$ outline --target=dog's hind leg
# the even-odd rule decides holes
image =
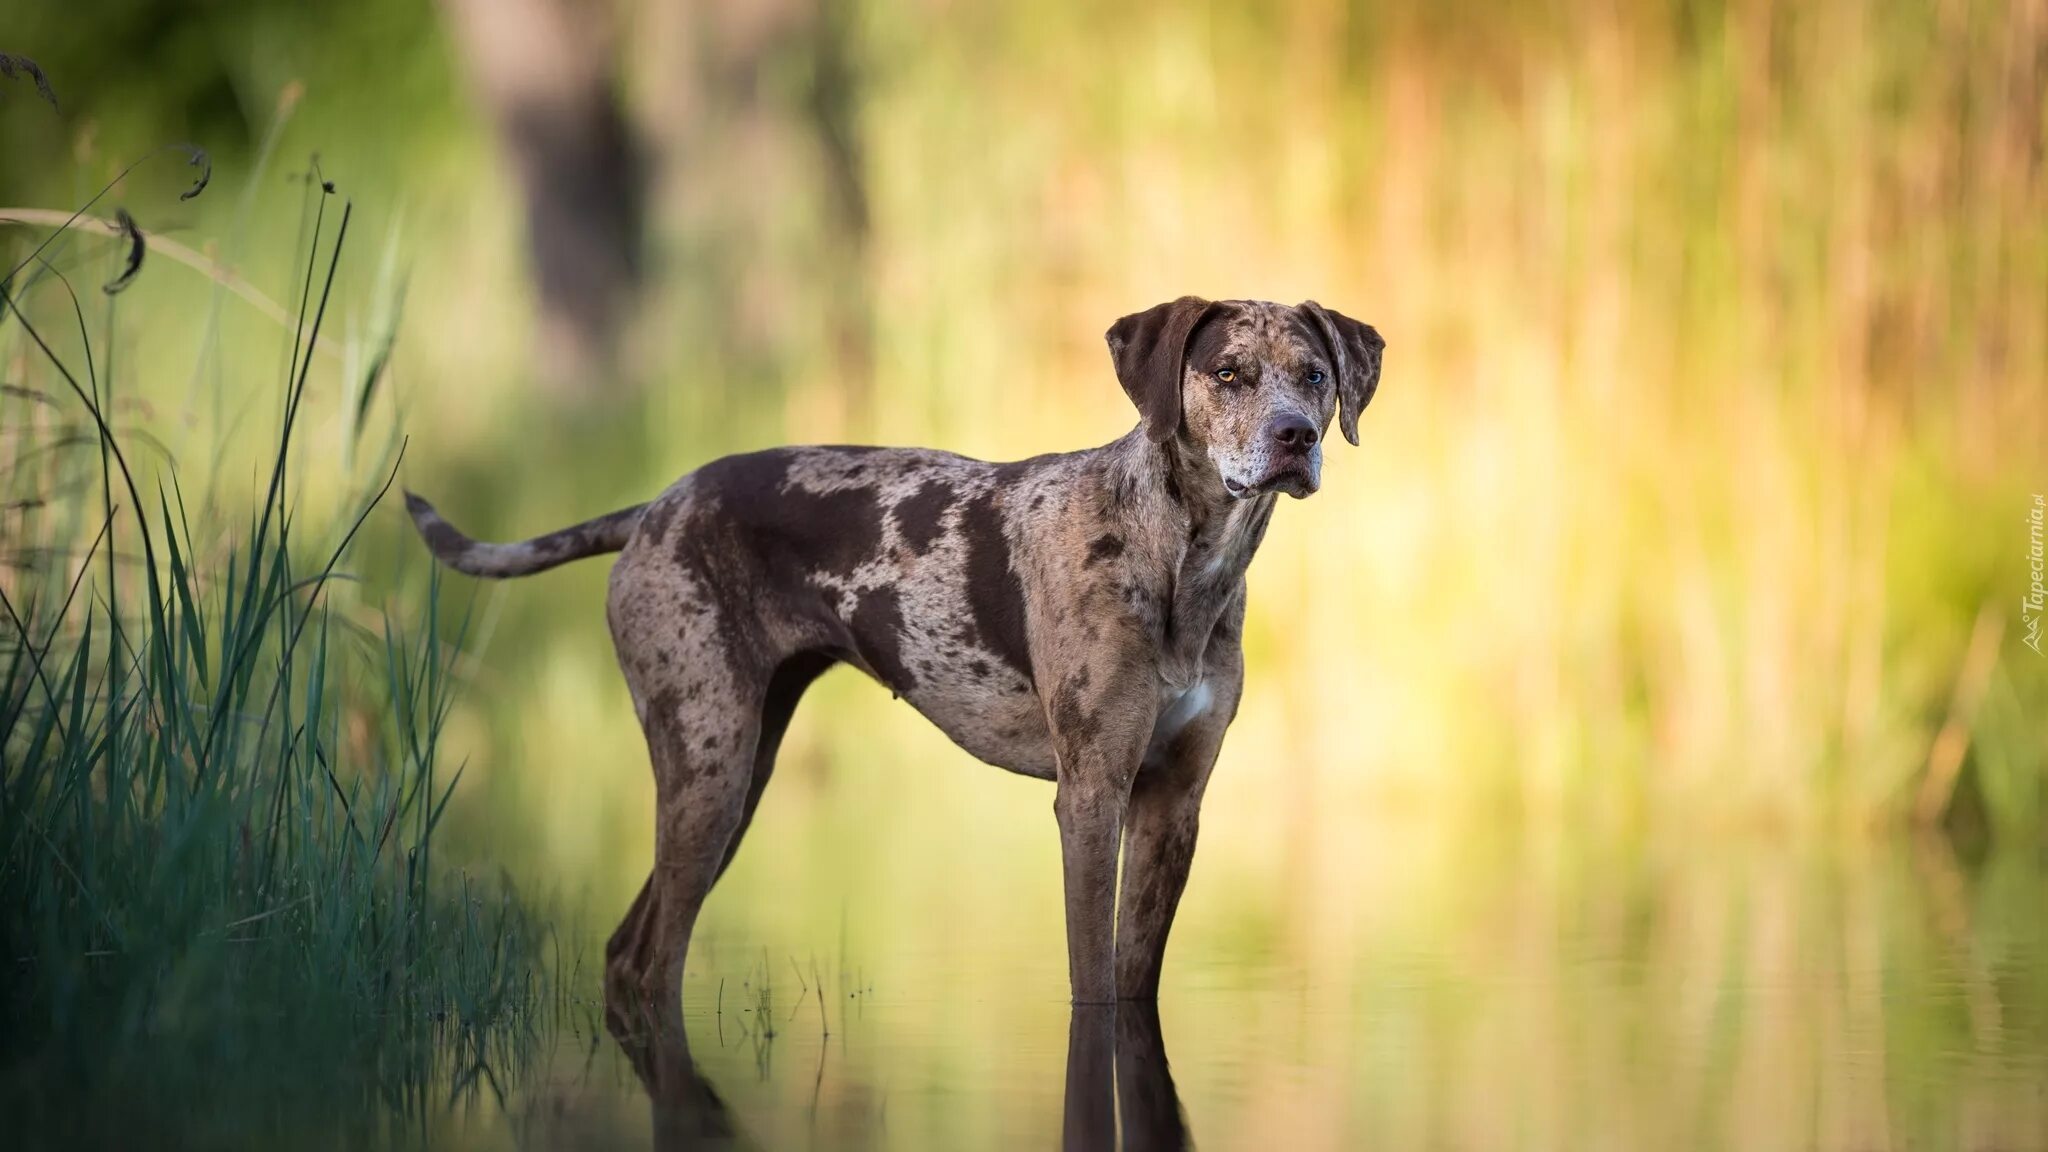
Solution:
[[[754,765],[739,825],[731,835],[718,871],[721,877],[730,866],[749,828],[774,768],[781,744],[798,703],[809,686],[837,661],[823,652],[809,651],[792,656],[777,667],[769,682],[763,707]]]
[[[737,708],[723,702],[707,707],[705,697],[727,695],[702,691],[695,701],[664,694],[650,701],[644,723],[656,779],[655,861],[645,887],[607,947],[608,997],[651,1003],[673,997],[697,917],[726,860],[744,818],[760,726],[760,701],[765,685]]]
[[[654,772],[656,788],[655,858],[649,880],[606,948],[607,998],[614,1010],[673,1000],[698,913],[726,862],[749,808],[774,667],[759,657],[767,642],[743,623],[745,616],[703,594],[704,586],[673,576],[651,581],[622,562],[613,582],[612,618],[621,664],[632,685]]]

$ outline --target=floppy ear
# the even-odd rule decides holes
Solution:
[[[1188,296],[1119,319],[1106,333],[1119,381],[1144,420],[1148,438],[1156,443],[1168,441],[1177,433],[1181,419],[1181,393],[1187,337],[1211,305],[1200,297]]]
[[[1345,439],[1355,447],[1359,442],[1357,426],[1360,415],[1375,393],[1380,375],[1384,341],[1373,327],[1329,310],[1310,299],[1298,307],[1310,316],[1328,342],[1337,361],[1335,366],[1339,404],[1339,423]]]

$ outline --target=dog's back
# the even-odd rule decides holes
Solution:
[[[855,665],[919,709],[971,753],[1010,769],[1050,778],[1053,765],[1029,668],[1024,587],[1019,575],[1020,516],[1037,490],[1019,479],[1062,458],[999,465],[931,450],[827,446],[774,449],[718,459],[687,475],[645,508],[613,572],[609,607],[620,658],[632,680],[644,636],[665,630],[649,621],[683,613],[715,619],[717,656],[698,652],[696,661],[738,660],[740,677],[769,673],[787,661],[822,657]]]

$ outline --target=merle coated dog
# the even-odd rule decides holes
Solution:
[[[806,687],[835,663],[852,664],[909,702],[970,754],[1004,769],[1056,782],[1054,810],[1061,833],[1071,994],[1076,1003],[1155,998],[1169,926],[1189,872],[1204,787],[1241,695],[1245,573],[1281,493],[1304,498],[1319,488],[1324,436],[1334,416],[1349,442],[1377,386],[1384,344],[1374,328],[1316,305],[1182,298],[1118,320],[1106,333],[1118,377],[1143,421],[1107,446],[996,464],[925,449],[787,447],[718,459],[681,478],[653,501],[518,544],[469,540],[415,495],[407,500],[418,529],[441,562],[477,577],[521,577],[579,558],[618,551],[606,605],[615,648],[648,743],[658,790],[652,873],[607,947],[607,997],[614,1007],[672,997],[701,904],[734,855],[770,777],[784,731]]]

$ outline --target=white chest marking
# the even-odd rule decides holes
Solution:
[[[1206,681],[1200,681],[1180,694],[1158,714],[1153,735],[1155,741],[1170,740],[1189,724],[1206,713],[1213,703],[1213,693]]]

